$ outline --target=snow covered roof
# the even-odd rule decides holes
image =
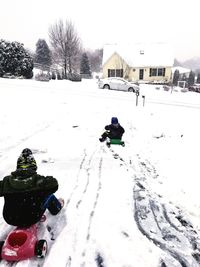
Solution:
[[[172,73],[176,72],[174,71],[177,70],[178,70],[180,74],[183,74],[190,73],[191,70],[180,66],[175,66],[177,67],[172,67]]]
[[[108,44],[104,45],[103,54],[103,66],[107,61],[115,52],[119,54],[125,61],[128,65],[132,67],[163,66],[173,66],[174,60],[173,52],[172,48],[169,44],[165,43],[137,43],[133,44],[128,44],[124,45],[114,44]]]

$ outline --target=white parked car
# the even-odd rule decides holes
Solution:
[[[101,89],[106,89],[117,90],[131,92],[139,93],[140,88],[139,87],[138,85],[127,81],[125,79],[116,77],[110,77],[108,78],[100,79],[98,82],[98,87]]]

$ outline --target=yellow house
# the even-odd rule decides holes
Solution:
[[[103,60],[102,64],[103,70],[103,78],[112,77],[122,77],[130,81],[141,82],[145,82],[166,83],[170,82],[172,78],[172,68],[174,61],[172,50],[169,44],[163,43],[154,43],[146,44],[136,43],[138,44],[126,45],[105,45],[103,49]]]

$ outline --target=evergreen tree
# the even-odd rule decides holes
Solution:
[[[86,53],[83,53],[81,58],[80,69],[80,73],[82,74],[86,74],[90,76],[91,76],[90,64],[89,63],[88,57]]]
[[[41,39],[40,38],[36,44],[36,50],[35,59],[35,63],[41,64],[44,70],[48,70],[52,63],[51,51],[50,50],[45,40]]]
[[[197,76],[197,81],[195,82],[200,83],[200,73],[198,73]]]
[[[195,80],[195,73],[192,71],[191,70],[189,75],[188,82],[188,86],[190,86],[194,84]]]
[[[17,76],[23,76],[26,78],[32,78],[33,74],[33,60],[29,53],[27,52],[23,46],[23,44],[16,42],[11,42],[3,40],[0,40],[0,77],[1,77],[6,73]]]
[[[179,71],[180,70],[176,69],[173,76],[173,83],[172,81],[173,85],[177,86],[179,78]]]

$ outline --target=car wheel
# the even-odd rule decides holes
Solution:
[[[131,86],[128,90],[128,92],[134,92],[134,90]]]
[[[110,86],[107,84],[106,83],[103,87],[103,89],[110,89]]]

